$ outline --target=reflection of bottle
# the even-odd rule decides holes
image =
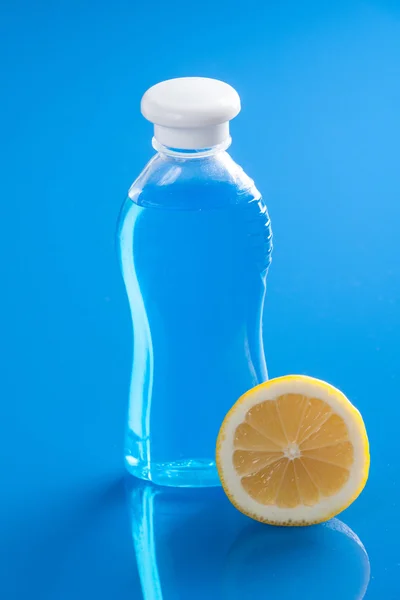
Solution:
[[[223,598],[221,584],[224,558],[230,547],[238,530],[238,524],[248,523],[248,519],[236,511],[230,504],[220,488],[207,488],[200,490],[190,490],[156,487],[149,483],[139,482],[130,490],[130,498],[132,521],[132,531],[138,568],[141,581],[144,600],[198,600]]]
[[[122,270],[131,307],[134,329],[134,353],[126,453],[127,468],[134,475],[163,485],[180,486],[219,485],[214,459],[215,442],[220,425],[227,411],[243,392],[267,378],[261,331],[261,323],[267,271],[270,263],[271,231],[267,208],[253,182],[224,150],[230,145],[229,122],[240,111],[240,100],[234,89],[222,82],[203,78],[183,78],[164,82],[151,88],[142,99],[142,112],[155,126],[154,146],[158,152],[132,186],[121,213],[118,233]]]
[[[269,527],[258,523],[252,524],[240,533],[227,556],[225,568],[223,598],[238,600],[245,598],[281,598],[285,600],[299,599],[316,600],[361,600],[365,596],[370,576],[370,567],[367,553],[361,541],[349,527],[339,520],[335,518],[326,523],[312,527],[298,528]]]
[[[220,489],[188,490],[173,490],[139,482],[130,491],[133,538],[144,600],[201,600],[266,598],[288,600],[362,600],[368,586],[370,570],[368,556],[359,538],[341,521],[334,519],[325,524],[304,528],[278,528],[252,522],[233,508]]]

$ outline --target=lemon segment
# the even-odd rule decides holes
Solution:
[[[287,376],[268,381],[250,390],[240,398],[225,417],[218,436],[216,454],[218,471],[224,489],[229,499],[240,511],[257,520],[278,525],[307,525],[325,521],[339,513],[355,500],[365,486],[369,469],[369,448],[366,430],[360,413],[340,391],[325,382],[305,376]]]

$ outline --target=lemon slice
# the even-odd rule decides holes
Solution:
[[[250,390],[239,399],[225,417],[218,436],[216,454],[218,471],[224,489],[231,502],[243,513],[259,521],[277,525],[308,525],[328,520],[346,508],[358,497],[365,485],[369,469],[369,446],[366,430],[360,413],[340,391],[325,382],[305,376],[285,376],[264,383]]]

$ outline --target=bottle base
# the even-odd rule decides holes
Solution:
[[[146,464],[139,461],[130,455],[126,455],[125,460],[126,468],[131,475],[144,480],[152,482],[157,485],[175,487],[213,487],[221,485],[219,479],[215,461],[199,460],[193,460],[177,461],[169,463],[152,463],[150,467]]]

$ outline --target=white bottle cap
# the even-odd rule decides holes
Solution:
[[[141,102],[141,111],[144,117],[154,124],[154,136],[159,143],[168,147],[191,150],[207,148],[230,141],[229,132],[229,121],[235,117],[240,111],[240,99],[238,94],[229,84],[214,79],[198,77],[188,77],[172,79],[158,83],[145,92]]]

